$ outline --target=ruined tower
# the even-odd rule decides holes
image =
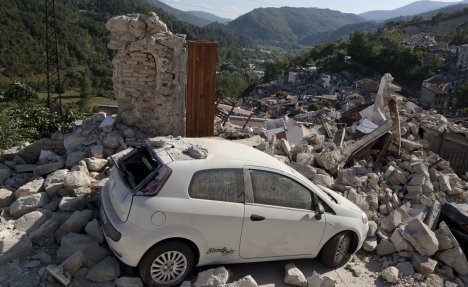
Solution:
[[[181,35],[176,35],[167,30],[166,24],[160,21],[156,13],[152,12],[148,15],[134,14],[119,16],[112,18],[106,23],[106,27],[113,35],[107,47],[118,51],[113,60],[113,88],[118,104],[118,114],[127,125],[136,127],[151,136],[162,135],[172,135],[176,136],[185,134],[185,118],[186,66],[187,54],[185,37]]]

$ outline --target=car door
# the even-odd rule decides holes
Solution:
[[[272,170],[250,167],[245,170],[249,182],[246,186],[250,187],[246,192],[247,196],[240,248],[240,255],[244,258],[278,257],[285,256],[308,255],[314,253],[320,244],[325,227],[325,215],[317,220],[315,210],[315,196],[312,191],[302,184],[293,176]]]
[[[204,254],[205,260],[212,262],[226,259],[228,257],[232,258],[240,256],[238,250],[244,215],[244,200],[245,194],[244,176],[242,168],[214,168],[212,169],[206,169],[195,172],[190,182],[188,193],[191,199],[190,205],[185,211],[184,215],[180,219],[183,223],[191,226],[197,229],[206,239],[206,245],[199,246],[200,252]]]

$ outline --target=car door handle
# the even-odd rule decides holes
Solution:
[[[251,221],[261,221],[265,219],[265,217],[260,215],[252,214],[250,217]]]

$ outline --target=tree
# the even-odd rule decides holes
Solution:
[[[27,85],[19,82],[14,82],[16,83],[11,84],[8,88],[3,94],[3,99],[6,101],[22,102],[22,103],[31,101],[35,99],[37,99],[37,95],[33,89]]]
[[[289,60],[287,58],[283,57],[283,58],[276,59],[274,63],[270,64],[266,69],[264,78],[265,82],[274,81],[272,80],[277,80],[285,76],[287,70],[290,64]]]

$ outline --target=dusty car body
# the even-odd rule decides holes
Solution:
[[[208,152],[205,159],[192,159],[176,148],[154,149],[147,145],[139,147],[121,159],[112,170],[110,180],[101,193],[101,220],[106,239],[113,251],[121,261],[131,266],[138,266],[143,281],[150,286],[173,286],[181,283],[194,266],[251,262],[320,257],[326,266],[335,267],[346,262],[350,254],[358,250],[362,245],[368,229],[367,218],[364,212],[348,200],[328,189],[316,185],[285,164],[270,156],[251,147],[223,140],[207,139],[190,139],[191,144],[195,143]]]

